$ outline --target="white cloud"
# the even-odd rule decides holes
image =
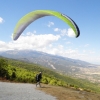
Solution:
[[[70,37],[75,37],[75,35],[74,31],[70,28],[69,27],[67,35]]]
[[[63,29],[55,28],[54,31],[56,32],[60,32],[61,36],[63,36],[67,35],[69,37],[75,37],[75,35],[74,31],[70,28],[67,30],[68,29]]]
[[[86,50],[83,50],[83,53],[86,53]]]
[[[55,28],[54,31],[57,32],[61,32],[59,33],[63,36],[67,35],[67,31],[68,30],[64,29]]]
[[[10,43],[7,44],[6,42],[0,41],[0,51],[4,51],[9,50],[11,49],[8,44]]]
[[[49,22],[47,26],[50,27],[54,25],[54,23],[53,22]]]
[[[93,57],[94,52],[95,53],[97,53],[92,50],[90,51],[85,48],[85,50],[79,51],[78,47],[77,49],[71,49],[70,47],[66,48],[67,47],[62,44],[56,44],[57,41],[61,38],[60,35],[47,34],[41,35],[43,34],[39,35],[36,35],[30,32],[29,32],[25,35],[21,35],[19,39],[15,41],[11,41],[7,43],[2,41],[0,41],[0,51],[11,50],[15,49],[22,50],[27,49],[31,50],[35,50],[45,52],[51,54],[62,56],[71,58],[76,59],[84,60],[85,61],[94,62],[94,61],[98,62],[100,61],[100,57]],[[69,43],[71,42],[67,42],[65,43]],[[90,54],[91,52],[91,56]]]
[[[91,51],[88,53],[92,54],[95,54],[95,51]]]
[[[45,47],[50,45],[53,46],[51,44],[54,42],[59,40],[60,39],[60,35],[47,34],[41,35],[37,35],[33,34],[30,32],[29,32],[25,35],[19,36],[21,37],[17,39],[19,40],[8,42],[10,43],[7,43],[0,41],[0,48],[3,48],[1,50],[16,49],[20,49],[18,50],[24,49],[39,50],[45,48]]]
[[[29,36],[33,34],[32,32],[27,32],[26,35]]]
[[[92,55],[88,55],[90,54],[86,53],[86,50],[83,50],[83,53],[79,53],[82,52],[77,49],[65,49],[64,46],[60,45],[59,45],[55,47],[51,46],[51,48],[47,48],[43,49],[43,52],[49,53],[50,54],[57,55],[70,58],[75,59],[77,59],[85,61],[92,63],[96,63],[100,64],[100,57],[95,57]]]
[[[62,29],[57,28],[54,29],[55,32],[58,32]]]
[[[21,35],[19,39],[18,37],[18,40],[9,42],[10,43],[7,43],[0,41],[0,47],[3,49],[0,49],[1,50],[5,50],[20,49],[18,50],[27,49],[36,50],[46,52],[52,54],[59,55],[67,57],[71,57],[71,55],[73,55],[77,54],[77,50],[73,50],[69,49],[69,50],[64,49],[64,46],[60,44],[61,45],[57,44],[59,45],[53,45],[53,43],[57,41],[61,38],[60,35],[47,34],[41,35],[37,35],[33,34],[30,32],[29,32],[25,35]]]
[[[63,36],[67,35],[67,30],[66,29],[62,29],[61,32],[62,37]]]
[[[0,23],[3,23],[4,20],[2,20],[4,19],[0,17]]]

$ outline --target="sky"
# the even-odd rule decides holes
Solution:
[[[100,65],[100,19],[100,0],[0,0],[0,51],[13,50],[24,50],[24,49],[40,51],[55,55],[57,55],[74,59],[77,59],[89,62],[93,64],[98,64]],[[57,11],[66,15],[73,19],[78,26],[80,30],[80,35],[78,38],[72,37],[73,32],[71,28],[63,21],[56,17],[52,16],[47,16],[39,19],[30,24],[23,32],[20,36],[15,42],[12,38],[12,37],[14,30],[15,27],[18,21],[25,15],[30,12],[31,12],[37,10],[52,10]]]

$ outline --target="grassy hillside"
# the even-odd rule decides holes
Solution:
[[[35,83],[35,77],[38,72],[41,71],[43,72],[43,76],[42,83],[47,84],[55,85],[60,86],[71,88],[78,89],[78,90],[80,89],[91,92],[100,92],[100,88],[98,84],[94,84],[89,82],[90,81],[85,80],[72,78],[67,76],[61,75],[53,70],[51,70],[47,68],[45,68],[42,66],[35,64],[28,63],[12,59],[2,58],[1,56],[0,61],[0,77],[5,78],[8,80],[13,81],[20,82],[31,83]]]

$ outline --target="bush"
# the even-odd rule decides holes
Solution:
[[[1,58],[0,61],[0,77],[6,77],[7,71],[7,69],[6,69],[8,66],[7,60]]]
[[[49,84],[53,85],[57,85],[57,81],[54,79],[52,79]]]
[[[48,82],[46,78],[44,79],[42,79],[42,83],[47,84],[48,84]]]

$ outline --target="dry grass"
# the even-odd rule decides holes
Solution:
[[[100,94],[83,91],[80,91],[68,88],[61,87],[57,86],[54,86],[42,84],[42,87],[40,88],[36,88],[38,89],[45,92],[46,93],[51,95],[57,97],[57,100],[100,100]]]

